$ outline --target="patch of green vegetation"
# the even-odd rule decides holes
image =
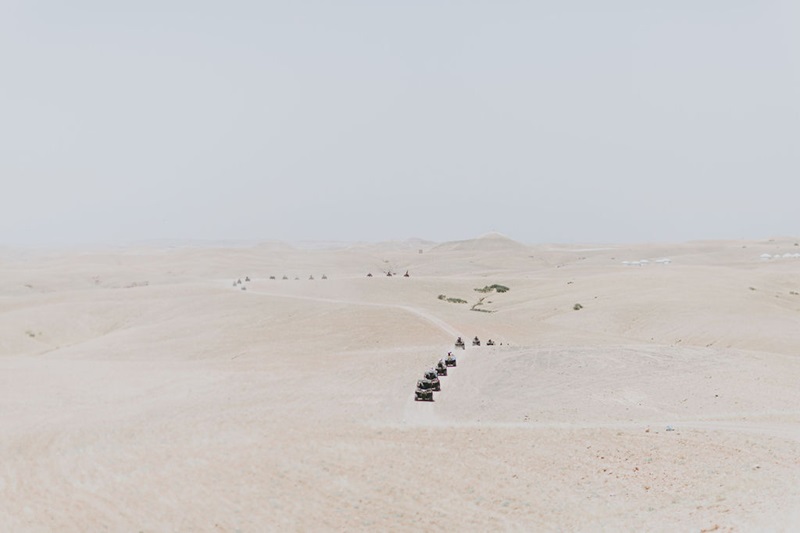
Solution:
[[[473,311],[492,312],[484,309],[480,309],[480,306],[482,306],[486,297],[481,297],[471,308],[472,312]]]
[[[477,292],[486,293],[490,292],[494,290],[498,293],[504,293],[510,291],[509,287],[502,285],[496,284],[491,285],[487,285],[482,288],[475,288],[474,290]]]
[[[447,297],[447,296],[443,294],[439,294],[437,297],[439,300],[446,301],[450,303],[454,303],[463,304],[467,303],[467,301],[463,299],[459,298]]]

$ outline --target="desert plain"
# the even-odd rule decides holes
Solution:
[[[0,531],[495,531],[791,531],[800,528],[800,261],[795,238],[632,245],[526,245],[492,233],[466,241],[435,243],[419,240],[372,244],[296,246],[271,242],[248,246],[146,245],[98,250],[0,250]],[[451,350],[459,359],[430,403],[414,401],[415,381]],[[509,287],[506,293],[475,291],[495,284]],[[453,349],[457,335],[467,340],[466,350]],[[485,342],[479,348],[469,345],[475,335]]]

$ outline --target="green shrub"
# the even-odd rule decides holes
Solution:
[[[471,308],[471,310],[476,311],[484,311],[483,309],[479,309],[479,307],[483,305],[486,297],[481,297]]]
[[[446,301],[450,303],[457,303],[461,304],[463,303],[467,303],[467,301],[460,298],[447,297],[447,296],[443,294],[439,294],[437,297],[439,300]]]
[[[482,288],[476,288],[474,289],[476,292],[487,293],[493,290],[499,293],[504,293],[510,290],[508,287],[502,285],[496,284],[491,285],[487,285]]]

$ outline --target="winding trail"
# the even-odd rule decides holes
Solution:
[[[281,294],[261,291],[257,290],[251,290],[247,293],[278,298],[284,298],[328,303],[377,307],[381,308],[398,309],[417,316],[430,323],[449,335],[454,337],[463,336],[456,328],[438,317],[426,311],[411,306],[396,304],[387,304],[340,299]]]
[[[442,319],[426,311],[412,306],[396,304],[387,304],[331,298],[280,294],[255,290],[251,290],[247,293],[263,296],[301,300],[326,303],[365,306],[400,310],[416,316],[433,325],[452,337],[460,337],[464,334]],[[404,424],[408,423],[421,426],[437,426],[442,424],[435,410],[423,408],[428,406],[417,406],[412,393],[407,399],[405,403],[403,420]]]

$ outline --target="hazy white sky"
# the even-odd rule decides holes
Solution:
[[[796,0],[576,1],[208,1],[0,0],[0,244],[69,244],[162,238],[383,240],[416,236],[436,240],[467,238],[493,229],[525,242],[671,241],[704,238],[753,238],[800,233],[800,4]]]

